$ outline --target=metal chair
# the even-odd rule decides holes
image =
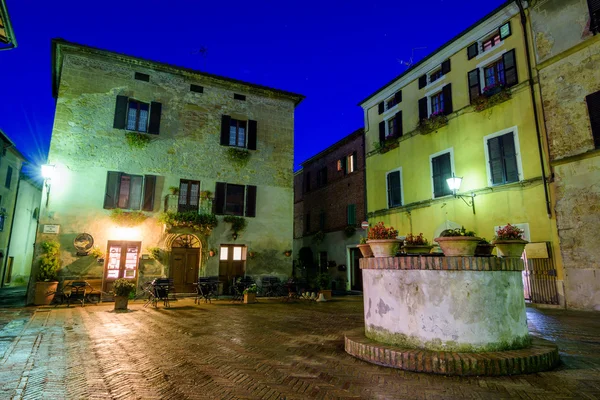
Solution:
[[[170,308],[170,300],[176,300],[175,295],[174,287],[172,279],[162,278],[157,278],[147,284],[143,291],[148,292],[148,299],[144,305],[146,307],[151,304],[156,308],[158,308],[158,302],[162,301],[165,308]]]
[[[195,300],[195,304],[199,304],[202,298],[206,303],[212,303],[212,298],[218,298],[218,284],[219,282],[218,277],[200,277],[197,282],[196,289],[197,294]]]

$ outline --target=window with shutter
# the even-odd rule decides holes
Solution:
[[[247,185],[246,202],[246,208],[245,217],[256,217],[257,193],[257,187],[252,185]]]
[[[251,185],[247,186],[234,184],[230,184],[217,181],[214,202],[213,200],[214,213],[218,215],[233,215],[251,217],[255,217],[256,213],[256,199],[257,187]]]
[[[509,21],[503,25],[499,28],[499,33],[501,40],[503,40],[510,36],[512,33],[511,28],[510,21]]]
[[[590,30],[595,34],[600,33],[600,0],[588,0],[588,4],[590,16]]]
[[[346,167],[346,171],[348,174],[354,172],[356,167],[356,153],[354,153],[347,156]]]
[[[246,131],[247,121],[243,121],[234,119],[230,119],[229,142],[229,146],[245,148],[246,146]]]
[[[150,113],[150,118],[148,130],[148,133],[153,134],[159,134],[162,108],[162,104],[158,102],[151,102]]]
[[[443,75],[444,75],[450,72],[451,70],[451,63],[450,59],[448,59],[444,61],[441,66],[441,71]]]
[[[385,142],[386,132],[386,128],[385,121],[381,121],[379,124],[379,140],[380,144],[383,144]]]
[[[355,204],[349,204],[347,207],[347,224],[350,225],[355,225],[356,223],[356,208]]]
[[[467,48],[467,52],[468,60],[470,60],[478,55],[478,43],[474,43]]]
[[[178,208],[178,212],[198,211],[199,207],[200,193],[200,182],[193,180],[185,180],[181,179],[179,189]]]
[[[421,89],[427,85],[427,75],[421,75],[423,76],[419,77],[418,84],[419,89]]]
[[[7,169],[7,174],[5,180],[5,187],[9,189],[10,189],[11,185],[13,172],[13,168],[10,166],[8,166]]]
[[[381,115],[384,111],[385,107],[385,103],[383,101],[378,104],[378,114]]]
[[[109,209],[117,208],[133,210],[140,210],[143,204],[144,209],[148,208],[149,212],[153,207],[153,194],[150,188],[155,183],[152,182],[153,176],[149,176],[148,185],[148,193],[144,187],[144,177],[140,175],[134,175],[126,174],[121,172],[109,171],[107,174],[107,181],[105,193],[104,208]]]
[[[418,104],[419,112],[419,121],[421,121],[428,118],[428,97],[424,97],[419,100]]]
[[[443,113],[444,111],[444,97],[443,92],[439,92],[439,93],[432,95],[430,99],[431,103],[431,115],[438,115]]]
[[[147,132],[148,128],[150,105],[146,103],[130,99],[129,100],[127,112],[127,118],[126,129],[128,130],[142,132]]]
[[[429,82],[432,83],[436,81],[442,77],[444,75],[441,68],[429,74]]]
[[[225,199],[224,213],[230,215],[244,216],[245,185],[226,184]]]
[[[489,174],[492,185],[500,185],[519,181],[519,173],[514,133],[510,132],[498,136],[492,137],[487,140],[487,148],[489,164]]]
[[[154,203],[156,187],[156,176],[152,175],[146,175],[144,178],[144,191],[143,204],[142,209],[145,211],[154,211]]]
[[[443,95],[443,111],[444,115],[448,115],[452,113],[453,111],[452,92],[451,88],[451,84],[448,84],[443,87],[442,91]]]
[[[431,159],[432,167],[432,174],[434,197],[435,198],[451,195],[452,193],[447,184],[447,179],[452,178],[451,153],[447,152]]]
[[[476,69],[469,72],[468,74],[469,94],[471,103],[481,95],[481,89],[479,69]]]
[[[591,95],[586,96],[586,101],[590,122],[592,134],[594,141],[595,148],[600,148],[600,91],[590,94]],[[600,3],[600,0],[597,1]]]
[[[518,82],[518,78],[516,62],[515,53],[515,48],[503,55],[503,64],[505,80],[504,84],[508,87],[515,86]]]
[[[387,188],[388,208],[398,207],[402,205],[401,186],[401,170],[397,170],[387,173]]]

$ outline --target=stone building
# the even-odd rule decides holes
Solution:
[[[548,148],[553,177],[553,206],[556,212],[560,245],[565,271],[565,289],[566,303],[569,308],[600,310],[600,248],[596,242],[597,232],[600,222],[600,120],[600,2],[596,0],[546,0],[533,2],[530,11],[532,30],[548,141]]]
[[[524,296],[533,302],[549,304],[565,304],[562,287],[563,273],[554,213],[551,208],[547,161],[543,151],[543,124],[539,118],[539,105],[532,97],[538,91],[528,61],[529,45],[517,1],[507,1],[499,7],[362,101],[365,125],[368,218],[371,224],[381,221],[398,229],[401,236],[422,233],[431,243],[445,228],[464,227],[491,241],[499,227],[510,223],[524,229],[526,239],[531,242],[526,251],[527,272],[523,277],[531,286]],[[463,178],[460,187],[455,193],[446,182],[454,176]]]
[[[293,231],[293,154],[294,110],[304,96],[197,71],[53,39],[52,48],[53,93],[56,100],[56,110],[48,161],[55,168],[48,194],[42,202],[38,243],[56,239],[61,245],[62,279],[86,278],[109,293],[113,280],[122,277],[136,281],[138,286],[156,277],[171,277],[179,293],[193,291],[198,276],[219,276],[225,292],[235,277],[271,275],[286,278],[292,273],[292,259],[283,254],[292,248]]]
[[[0,269],[0,282],[2,287],[6,286],[25,285],[29,280],[37,220],[41,191],[38,184],[23,173],[23,168],[27,160],[16,148],[14,143],[0,130]]]
[[[361,233],[359,226],[366,216],[365,191],[364,129],[360,128],[336,143],[300,164],[303,168],[294,175],[294,253],[297,257],[301,248],[306,247],[312,249],[315,269],[296,271],[297,275],[305,275],[309,279],[319,272],[329,272],[333,280],[334,289],[343,290],[362,290],[362,276],[358,264],[360,253],[357,247]]]

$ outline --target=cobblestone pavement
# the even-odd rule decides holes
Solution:
[[[284,303],[267,299],[253,305],[232,304],[226,301],[197,305],[190,299],[180,300],[169,309],[143,308],[141,303],[130,304],[130,313],[113,313],[111,305],[62,308],[39,308],[21,328],[0,359],[0,399],[7,399],[271,399],[343,399],[516,398],[535,399],[576,398],[600,398],[600,314],[528,309],[531,332],[559,343],[564,364],[556,370],[539,374],[494,378],[464,378],[412,373],[372,365],[349,356],[343,351],[343,331],[362,326],[362,297],[348,297],[325,303]],[[15,321],[26,316],[27,310],[13,316]],[[0,332],[0,337],[4,337],[8,322]]]

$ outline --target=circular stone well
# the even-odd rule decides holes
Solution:
[[[523,262],[518,258],[415,256],[412,257],[364,258],[359,261],[363,274],[364,315],[365,329],[362,340],[354,333],[346,336],[346,351],[360,358],[386,365],[380,360],[376,361],[371,353],[365,358],[364,349],[376,349],[379,343],[385,361],[385,350],[405,354],[419,353],[438,360],[440,352],[447,352],[460,360],[459,354],[496,354],[498,359],[510,360],[515,350],[523,349],[518,357],[527,359],[528,349],[534,349],[537,355],[551,353],[540,366],[542,370],[552,367],[558,360],[557,346],[547,343],[541,347],[532,346],[527,326],[522,278]],[[388,366],[401,368],[395,361]],[[377,350],[368,350],[377,354]]]

